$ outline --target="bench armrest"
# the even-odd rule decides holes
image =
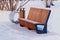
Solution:
[[[28,19],[22,18],[18,19],[24,21],[34,24],[36,24],[45,25],[39,22],[33,21]]]

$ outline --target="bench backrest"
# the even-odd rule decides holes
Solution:
[[[43,24],[45,24],[48,20],[50,14],[50,10],[44,9],[34,8],[30,8],[29,15],[28,14],[28,19],[31,20],[42,23]]]

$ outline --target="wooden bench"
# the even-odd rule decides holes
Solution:
[[[51,10],[44,9],[34,8],[31,7],[28,15],[27,19],[23,18],[19,18],[20,26],[25,26],[29,29],[32,30],[36,30],[37,33],[47,33],[47,23]]]

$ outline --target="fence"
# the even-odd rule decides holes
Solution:
[[[18,5],[19,0],[0,0],[0,10],[8,10],[12,11],[16,9],[17,3]]]

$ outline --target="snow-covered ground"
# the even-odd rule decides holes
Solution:
[[[20,27],[20,25],[19,24],[15,24],[10,21],[9,18],[10,11],[0,11],[0,40],[60,40],[60,31],[59,30],[60,30],[60,1],[54,2],[55,6],[51,6],[50,10],[51,9],[51,14],[48,22],[48,33],[47,34],[37,34],[35,30],[29,30],[26,27]],[[25,10],[26,10],[26,12],[27,14],[26,14],[26,17],[28,15],[29,7],[45,8],[45,5],[44,4],[42,4],[43,2],[41,2],[40,5],[38,1],[37,2],[35,1],[34,3],[33,2],[30,2],[27,4],[28,6],[25,6],[26,8]],[[32,3],[30,4],[30,3]],[[37,4],[36,3],[37,3]],[[29,5],[28,4],[29,4]],[[33,5],[33,6],[32,6]],[[36,6],[35,6],[36,5]]]

